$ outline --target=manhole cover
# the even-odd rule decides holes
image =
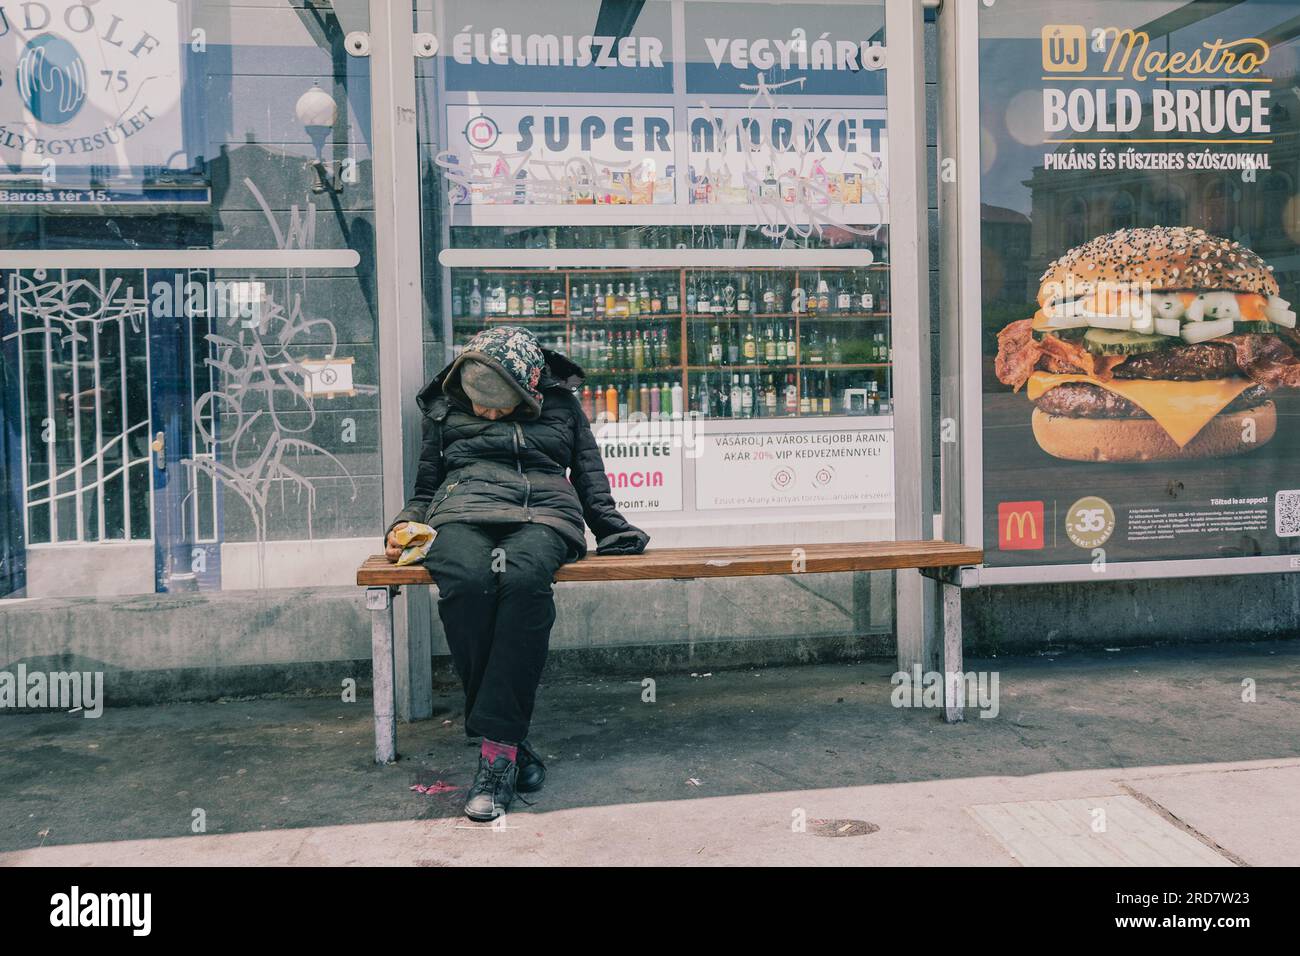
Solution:
[[[825,837],[848,837],[866,835],[879,831],[879,826],[866,821],[849,819],[836,819],[828,820],[811,820],[809,831],[813,835]]]

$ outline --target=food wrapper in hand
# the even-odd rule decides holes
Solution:
[[[407,522],[394,528],[392,533],[396,541],[404,549],[395,563],[400,567],[421,561],[426,557],[437,533],[435,529],[425,523]]]

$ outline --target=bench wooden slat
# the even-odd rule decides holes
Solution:
[[[983,550],[945,541],[905,541],[895,542],[848,543],[652,549],[635,556],[602,556],[593,554],[583,560],[562,566],[555,577],[558,582],[587,582],[790,574],[794,572],[795,548],[800,548],[802,573],[862,571],[977,565],[983,562]],[[395,567],[382,554],[369,557],[357,572],[357,585],[373,587],[433,584],[431,576],[422,565]]]

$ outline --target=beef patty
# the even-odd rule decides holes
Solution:
[[[1187,381],[1223,378],[1240,374],[1235,348],[1224,343],[1207,342],[1198,344],[1175,346],[1132,356],[1114,369],[1114,377],[1122,379],[1149,379]]]
[[[1080,382],[1069,382],[1051,389],[1045,393],[1034,403],[1036,408],[1048,414],[1076,418],[1105,419],[1145,418],[1151,417],[1139,407],[1121,396],[1092,384]],[[1256,406],[1267,398],[1269,390],[1261,385],[1251,385],[1224,409],[1224,413],[1233,413]]]

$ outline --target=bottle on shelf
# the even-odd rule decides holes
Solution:
[[[871,274],[867,273],[864,277],[859,295],[859,301],[858,308],[864,314],[872,314],[875,310],[875,299]]]
[[[469,314],[470,318],[478,320],[483,318],[484,308],[483,297],[478,276],[474,277],[469,295],[468,304]]]
[[[493,306],[491,310],[491,314],[498,317],[506,315],[508,310],[508,296],[503,279],[498,278],[497,284],[493,290],[492,299]]]
[[[706,285],[702,284],[696,291],[695,300],[695,310],[698,314],[705,315],[712,313],[712,303],[709,289]]]
[[[758,359],[757,344],[753,331],[752,322],[746,326],[742,352],[744,364],[749,365],[757,364]]]
[[[792,416],[798,413],[800,404],[795,373],[787,373],[783,393],[783,411],[785,415]]]

